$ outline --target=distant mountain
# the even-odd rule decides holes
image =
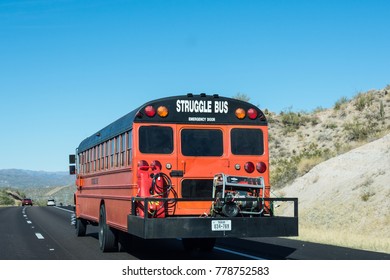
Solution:
[[[28,188],[45,187],[60,186],[73,185],[75,181],[75,176],[70,175],[66,172],[54,172],[36,171],[16,169],[2,169],[0,172],[0,188],[4,187],[15,188]]]

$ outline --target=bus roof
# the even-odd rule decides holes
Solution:
[[[81,142],[78,148],[79,153],[84,151],[132,129],[134,123],[179,123],[204,124],[208,125],[217,124],[261,125],[266,126],[267,122],[265,115],[257,106],[240,100],[214,95],[199,94],[201,95],[186,94],[188,95],[175,96],[154,100],[146,103],[110,124]],[[243,119],[239,119],[235,112],[240,108],[244,113]],[[159,114],[160,108],[168,114],[161,118]]]

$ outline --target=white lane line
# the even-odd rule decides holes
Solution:
[[[28,220],[27,221],[28,224],[32,224],[32,222]]]
[[[45,239],[41,233],[35,233],[36,237],[41,240]]]
[[[72,213],[75,213],[73,212],[75,211],[66,209],[59,207],[55,206],[54,208],[64,211]]]
[[[245,257],[252,259],[259,260],[267,260],[256,256],[255,256],[247,254],[234,251],[218,247],[214,247],[215,250],[217,250],[240,256]]]

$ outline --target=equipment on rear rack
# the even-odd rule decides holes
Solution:
[[[263,177],[246,177],[227,175],[221,173],[215,175],[213,181],[213,195],[214,201],[211,207],[211,216],[235,217],[239,216],[246,217],[259,216],[264,214],[265,206],[264,200],[265,194],[265,185]]]

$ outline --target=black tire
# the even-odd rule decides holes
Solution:
[[[77,218],[75,222],[75,228],[76,236],[81,237],[86,235],[87,226],[87,222],[83,219],[79,218]]]
[[[99,227],[99,241],[100,249],[104,252],[109,252],[118,251],[118,243],[117,236],[113,229],[112,229],[107,225],[106,220],[106,213],[104,204],[100,206]]]

